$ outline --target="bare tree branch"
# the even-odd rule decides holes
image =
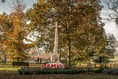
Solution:
[[[109,10],[113,11],[113,13],[111,13],[107,16],[109,17],[108,20],[109,21],[113,19],[117,19],[118,17],[118,0],[109,0],[105,2]]]

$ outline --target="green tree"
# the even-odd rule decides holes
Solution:
[[[51,51],[53,48],[53,37],[54,35],[52,31],[54,31],[49,25],[49,23],[46,17],[51,8],[52,4],[49,3],[44,1],[45,0],[38,0],[38,1],[37,3],[33,5],[33,7],[26,12],[27,19],[31,22],[30,23],[29,25],[31,26],[30,28],[32,32],[32,35],[36,37],[37,37],[35,41],[35,45],[36,45],[41,48],[43,47],[44,50],[48,52],[52,52]],[[38,34],[36,35],[34,35],[34,32]]]
[[[5,2],[5,0],[1,0],[1,2]]]
[[[27,11],[27,15],[30,21],[31,21],[30,24],[32,27],[34,31],[34,29],[39,33],[39,37],[37,40],[40,42],[37,44],[44,46],[45,46],[44,42],[45,43],[49,43],[47,44],[51,49],[49,50],[52,50],[53,46],[53,38],[54,34],[53,30],[55,30],[50,26],[48,25],[52,25],[56,22],[58,22],[58,24],[62,26],[59,30],[59,51],[61,55],[61,57],[65,58],[65,60],[69,63],[67,64],[71,66],[71,64],[81,60],[88,60],[94,54],[99,54],[102,49],[107,45],[106,36],[104,33],[104,30],[101,22],[100,21],[99,12],[100,14],[101,7],[98,0],[82,0],[78,1],[72,0],[59,0],[61,1],[53,0],[38,0],[38,4],[34,4],[33,8],[32,8]]]
[[[107,46],[100,51],[100,53],[96,54],[93,58],[95,62],[100,64],[101,66],[101,68],[106,66],[104,65],[109,62],[109,58],[113,58],[116,50],[115,49],[116,38],[111,34],[108,34],[107,39]]]
[[[60,36],[62,40],[61,42],[60,40],[60,45],[62,50],[65,49],[66,56],[68,57],[68,64],[71,65],[71,61],[72,62],[80,60],[87,60],[89,59],[89,55],[92,55],[94,53],[99,53],[102,48],[105,48],[106,44],[107,45],[106,41],[106,37],[104,33],[104,30],[101,24],[102,24],[99,19],[99,13],[101,9],[101,7],[98,0],[81,0],[77,2],[78,1],[70,0],[66,0],[62,1],[59,2],[57,1],[52,1],[53,7],[54,7],[56,12],[53,17],[53,22],[57,21],[62,27],[60,31]]]

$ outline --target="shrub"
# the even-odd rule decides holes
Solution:
[[[114,75],[118,75],[118,69],[116,68],[106,68],[102,70],[102,73],[110,74]]]
[[[36,68],[22,68],[17,71],[22,75],[33,74],[75,74],[84,73],[88,71],[85,69],[68,69],[56,68],[58,69],[47,68],[39,69],[41,68],[34,69]]]
[[[118,75],[118,69],[110,68],[94,69],[89,69],[91,70],[85,69],[70,69],[72,68],[68,69],[56,68],[29,68],[23,67],[25,68],[22,68],[18,70],[19,74],[24,75],[37,74],[77,74],[89,72],[98,73],[110,74],[114,75]]]
[[[24,75],[34,74],[38,74],[38,70],[40,70],[40,68],[31,68],[23,67],[25,68],[18,69],[19,74]]]

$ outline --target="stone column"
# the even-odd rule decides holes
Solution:
[[[51,62],[55,63],[59,63],[60,62],[60,58],[58,52],[58,28],[62,26],[58,26],[57,21],[53,27],[55,27],[55,33],[54,40],[54,44],[53,53],[51,57]]]

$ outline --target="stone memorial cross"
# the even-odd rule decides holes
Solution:
[[[53,53],[51,58],[51,62],[55,63],[59,63],[60,61],[59,57],[60,59],[58,52],[58,28],[62,27],[61,26],[57,24],[57,21],[53,27],[55,27],[55,33],[54,40],[54,44]]]

